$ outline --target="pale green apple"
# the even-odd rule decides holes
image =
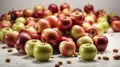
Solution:
[[[104,28],[104,32],[107,32],[110,27],[109,23],[107,22],[109,21],[104,21],[100,23],[103,27]]]
[[[98,29],[98,35],[102,35],[104,33],[104,29],[102,25],[103,24],[97,23],[95,23],[92,25]]]
[[[36,44],[40,44],[42,42],[40,40],[36,39],[30,39],[32,40],[28,40],[25,44],[25,50],[26,54],[33,57],[33,51],[34,47]]]
[[[39,43],[41,44],[36,44],[34,47],[33,54],[36,60],[41,61],[48,61],[50,57],[51,57],[53,53],[53,49],[51,45],[48,43]]]
[[[26,19],[23,17],[18,17],[17,19],[16,17],[15,23],[19,22],[24,23],[26,22]]]
[[[23,23],[19,22],[15,23],[14,23],[12,27],[12,29],[19,32],[20,30],[25,28],[25,25]]]

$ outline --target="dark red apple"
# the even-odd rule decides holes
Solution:
[[[48,8],[53,14],[58,12],[58,6],[56,4],[52,3],[50,4],[49,4]]]
[[[11,18],[9,14],[7,13],[5,13],[0,16],[0,21],[7,20],[11,20]]]
[[[14,10],[10,12],[11,19],[14,20],[22,15],[21,14],[19,11],[19,10]]]
[[[108,45],[108,38],[106,36],[102,35],[96,35],[98,36],[94,36],[93,39],[94,43],[97,48],[98,51],[105,51]]]
[[[92,4],[88,4],[84,6],[84,11],[87,13],[91,12],[89,11],[94,11],[94,8]]]
[[[96,16],[99,17],[103,17],[106,13],[103,9],[100,9],[96,11]]]
[[[67,3],[62,3],[60,6],[60,11],[61,11],[67,8],[68,9],[70,9],[70,5]]]
[[[73,25],[72,20],[69,16],[65,16],[65,15],[59,19],[58,22],[58,29],[63,30],[61,31],[66,31],[71,29],[72,25]]]
[[[19,34],[19,32],[17,31],[12,31],[14,32],[10,32],[6,34],[5,33],[4,39],[4,43],[10,47],[14,47],[15,44],[18,36]]]
[[[34,12],[34,17],[37,18],[43,18],[44,16],[44,11],[43,10],[39,10]]]
[[[115,32],[120,32],[120,20],[114,20],[111,24],[112,30]]]

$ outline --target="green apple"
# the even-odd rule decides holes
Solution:
[[[107,22],[109,21],[104,21],[100,23],[103,27],[104,28],[104,32],[107,32],[110,27],[109,23]]]
[[[36,60],[41,61],[48,61],[52,54],[53,54],[53,50],[52,46],[48,43],[39,43],[41,44],[37,44],[34,46],[33,53],[33,54]]]
[[[78,49],[82,44],[84,44],[88,43],[93,44],[94,43],[92,39],[93,38],[91,38],[88,36],[85,36],[78,38],[76,42],[77,46]]]
[[[26,54],[33,57],[33,51],[34,47],[36,44],[40,44],[42,42],[40,40],[36,39],[30,39],[32,40],[28,40],[25,44],[25,50]]]
[[[25,28],[25,25],[23,23],[19,22],[15,23],[14,23],[12,27],[12,29],[19,32],[20,30]]]
[[[79,53],[82,59],[86,61],[90,61],[94,60],[94,59],[97,54],[97,49],[95,45],[93,44],[87,43],[82,45],[81,45],[79,49]]]
[[[17,23],[18,22],[25,23],[26,21],[24,17],[20,17],[16,18],[15,22]]]
[[[0,39],[2,42],[6,33],[14,31],[10,28],[3,28],[1,29],[0,30]]]
[[[95,23],[92,25],[98,29],[98,35],[102,35],[104,33],[104,29],[102,25],[103,24],[97,23]]]
[[[108,20],[107,16],[100,16],[102,17],[98,17],[97,22],[100,23],[98,22],[108,21]]]

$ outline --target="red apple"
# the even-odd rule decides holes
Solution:
[[[58,12],[58,6],[56,4],[52,3],[48,6],[48,8],[53,14]]]
[[[70,16],[70,15],[72,12],[72,10],[67,8],[64,9],[60,12],[65,15]]]
[[[44,10],[44,6],[40,4],[36,4],[34,7],[34,11]]]
[[[70,41],[68,40],[72,41],[74,40],[70,37],[65,36],[61,36],[61,41]]]
[[[40,35],[42,31],[46,28],[50,28],[51,27],[47,19],[43,18],[45,19],[40,19],[36,22],[38,23],[35,23],[35,28]]]
[[[26,42],[31,39],[32,39],[30,35],[28,33],[22,32],[20,33],[19,34],[16,40],[15,47],[19,53],[25,54],[25,47],[24,47]]]
[[[44,17],[46,18],[50,16],[52,16],[52,12],[50,10],[46,9],[45,11],[44,9]]]
[[[58,18],[55,16],[49,16],[47,19],[49,23],[51,26],[52,27],[57,27],[58,25]]]
[[[14,47],[14,46],[16,42],[17,36],[18,38],[19,32],[17,31],[13,31],[11,32],[10,32],[6,34],[5,33],[4,39],[4,43],[8,45],[10,47]]]
[[[58,29],[63,30],[61,31],[66,31],[71,29],[72,25],[73,25],[72,20],[69,16],[65,16],[65,15],[59,19],[58,22]]]
[[[5,20],[4,20],[0,22],[0,29],[3,28],[8,27],[6,28],[10,28],[12,25],[11,21]]]
[[[92,4],[88,4],[84,6],[84,11],[88,13],[91,11],[94,11],[94,8]]]
[[[33,19],[29,20],[31,19],[27,20],[26,19],[25,26],[28,27],[32,27],[30,26],[35,27],[35,22],[36,24],[35,20],[31,20]]]
[[[44,29],[41,34],[41,41],[49,43],[54,47],[57,46],[60,41],[60,34],[55,30],[51,28],[46,28],[48,29]]]
[[[76,43],[75,45],[74,41],[70,40],[64,40],[66,41],[61,41],[59,45],[59,50],[63,57],[64,56],[72,56],[76,50]]]
[[[5,13],[1,15],[0,18],[1,21],[6,20],[11,20],[11,18],[9,14],[7,13]]]
[[[97,16],[94,14],[87,14],[85,17],[85,21],[92,21],[94,24],[97,20]]]
[[[93,39],[94,43],[97,48],[98,51],[105,51],[108,45],[108,38],[106,36],[102,35],[96,35],[98,36],[94,36]]]
[[[14,20],[22,15],[21,14],[19,11],[20,10],[14,10],[12,11],[11,11],[10,15],[12,20]]]
[[[116,20],[117,21],[113,21],[111,24],[112,30],[115,32],[120,32],[120,20]]]
[[[34,17],[37,18],[43,18],[44,16],[44,11],[43,10],[39,10],[34,12]]]
[[[60,9],[61,11],[67,8],[68,9],[70,9],[70,7],[68,3],[63,3],[60,5]]]
[[[93,37],[97,35],[98,35],[98,29],[96,27],[92,26],[91,26],[87,28],[86,33],[88,33]]]
[[[28,8],[27,8],[23,10],[23,16],[26,17],[32,17],[34,13],[34,11],[32,9]]]
[[[102,9],[98,10],[97,9],[96,16],[98,17],[102,17],[107,13]]]

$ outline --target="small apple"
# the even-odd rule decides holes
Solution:
[[[94,43],[91,37],[87,36],[83,36],[83,37],[78,38],[76,42],[77,46],[78,49],[81,45],[82,45],[87,43],[92,44]]]
[[[23,17],[18,17],[17,19],[16,17],[15,23],[19,22],[24,23],[26,22],[26,19]]]
[[[25,44],[25,50],[26,54],[32,57],[33,57],[33,52],[34,46],[41,43],[41,41],[37,39],[30,39],[32,40],[28,40]]]
[[[34,13],[34,12],[31,8],[27,8],[23,10],[23,16],[26,17],[32,17]]]
[[[102,35],[96,35],[98,36],[94,36],[93,39],[94,43],[97,48],[98,51],[105,51],[108,45],[108,38],[106,36]]]
[[[120,32],[120,20],[116,20],[117,21],[113,21],[111,24],[112,30],[115,32]]]
[[[60,11],[61,11],[67,8],[68,9],[70,9],[70,7],[68,3],[62,3],[60,6]]]
[[[77,38],[81,37],[85,35],[85,31],[82,26],[77,25],[73,25],[70,31],[71,38],[72,37],[75,39],[79,39]]]
[[[4,43],[10,47],[14,47],[14,46],[16,42],[17,36],[18,38],[19,32],[17,31],[11,31],[13,32],[9,32],[5,34],[4,39]]]
[[[18,32],[23,29],[25,28],[25,24],[24,24],[20,22],[16,22],[18,23],[14,23],[12,26],[12,28],[14,31],[18,31]]]
[[[44,10],[44,6],[40,4],[36,4],[34,7],[34,11]]]
[[[11,28],[12,24],[11,21],[7,20],[4,20],[0,22],[0,29],[7,27],[5,28]]]
[[[41,41],[46,42],[52,44],[50,45],[54,47],[57,46],[60,41],[60,34],[55,30],[51,28],[47,28],[43,30],[41,34]]]
[[[59,50],[63,57],[64,56],[72,56],[76,50],[76,43],[75,45],[74,41],[70,40],[64,40],[66,41],[61,41],[59,45]]]
[[[52,3],[48,6],[48,8],[53,14],[58,12],[58,6],[56,4]]]
[[[10,32],[14,31],[10,28],[4,28],[0,29],[0,41],[3,42],[4,40],[5,33],[6,35],[9,31]]]
[[[37,10],[39,11],[34,11],[34,17],[37,18],[44,18],[44,11],[42,10]]]
[[[70,30],[72,26],[73,25],[72,20],[69,16],[65,16],[65,15],[59,19],[58,20],[58,29],[59,29],[63,31]]]
[[[95,56],[96,58],[97,53],[97,49],[95,45],[94,44],[86,43],[87,44],[82,44],[79,49],[79,53],[81,57],[84,61],[90,61],[94,60]]]
[[[52,46],[48,43],[39,43],[41,44],[37,44],[34,46],[33,53],[33,54],[36,60],[44,62],[49,60],[49,59],[52,55],[53,54],[53,50]]]
[[[94,11],[94,6],[92,4],[88,4],[84,6],[84,11],[88,13],[91,11]]]

